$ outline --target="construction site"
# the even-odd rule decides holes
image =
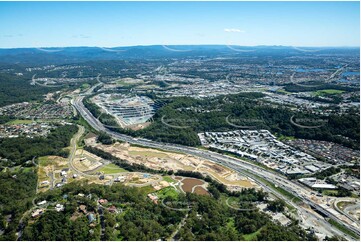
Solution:
[[[150,148],[145,148],[131,145],[127,143],[117,143],[110,145],[104,145],[96,142],[95,136],[84,140],[86,145],[91,146],[109,153],[120,159],[127,160],[129,163],[142,164],[149,168],[157,170],[163,169],[176,171],[181,170],[199,172],[205,175],[208,175],[227,186],[231,190],[239,190],[243,188],[248,188],[257,187],[257,185],[250,179],[241,175],[230,169],[203,159],[198,158],[193,156],[180,153],[168,152]]]
[[[153,116],[159,105],[151,99],[147,97],[143,96],[132,95],[118,94],[106,94],[102,93],[92,98],[92,102],[93,102],[101,108],[103,112],[114,116],[117,121],[121,127],[126,127],[138,124],[143,124],[150,120]]]

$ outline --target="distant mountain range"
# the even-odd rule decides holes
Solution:
[[[284,56],[305,55],[345,53],[344,54],[358,55],[360,50],[359,47],[301,47],[279,46],[257,46],[253,47],[245,46],[213,45],[154,45],[152,46],[142,46],[120,47],[111,48],[95,47],[38,48],[26,48],[0,49],[0,63],[33,65],[56,64],[78,63],[87,61],[110,60],[149,59],[169,58],[212,57],[257,56],[274,55]]]

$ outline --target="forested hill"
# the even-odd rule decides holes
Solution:
[[[312,234],[308,234],[298,226],[296,222],[286,227],[273,222],[269,216],[256,210],[246,211],[235,211],[212,197],[193,194],[179,195],[176,201],[169,201],[173,204],[191,204],[191,211],[171,210],[160,203],[154,204],[147,196],[146,189],[125,186],[121,184],[115,184],[108,186],[93,184],[88,185],[75,182],[66,185],[62,188],[50,191],[40,195],[36,201],[46,200],[55,204],[59,202],[65,205],[65,211],[59,212],[49,209],[40,218],[29,220],[24,230],[22,240],[121,240],[130,241],[167,239],[172,238],[173,232],[177,230],[178,225],[182,220],[186,223],[178,232],[174,238],[176,240],[244,240],[248,238],[255,240],[282,240],[286,241],[299,240],[314,240],[315,238]],[[93,214],[96,222],[89,222],[87,216],[78,209],[80,205],[86,206],[87,214]],[[97,200],[101,198],[109,200],[107,205],[99,206]],[[244,193],[242,199],[254,199],[254,193]],[[118,213],[112,213],[107,210],[111,206],[116,206]],[[103,225],[103,234],[100,232]],[[87,196],[78,196],[82,194]]]
[[[36,85],[30,85],[31,75],[23,76],[18,76],[2,73],[0,73],[0,107],[3,106],[15,103],[24,102],[36,101],[44,99],[43,95],[53,91],[58,90],[56,88],[52,88],[46,87],[46,88]]]
[[[244,56],[284,56],[284,57],[297,55],[300,56],[307,55],[308,53],[301,52],[290,46],[238,46],[234,47],[226,45],[172,45],[168,46],[156,45],[150,46],[140,46],[118,47],[111,48],[93,47],[39,48],[0,49],[0,63],[15,63],[37,65],[76,63],[85,62],[91,60],[95,61],[104,60],[144,59],[174,58],[197,57],[216,57],[220,55],[233,56],[241,55]],[[317,48],[318,54],[332,54],[359,55],[359,48],[329,48],[321,49]],[[234,48],[246,51],[253,50],[249,52],[240,52],[234,51]]]

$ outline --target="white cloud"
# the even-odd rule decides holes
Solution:
[[[245,33],[245,31],[243,30],[232,28],[229,29],[227,28],[223,30],[226,32],[230,32],[239,33]]]

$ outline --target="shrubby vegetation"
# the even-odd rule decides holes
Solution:
[[[285,207],[285,202],[281,200],[276,200],[272,201],[269,201],[268,204],[267,208],[271,211],[274,212],[283,212]]]

